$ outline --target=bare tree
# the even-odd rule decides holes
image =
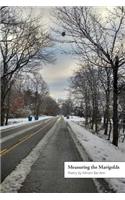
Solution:
[[[33,113],[35,116],[39,116],[40,112],[42,112],[41,110],[44,104],[45,107],[45,103],[44,101],[45,97],[49,95],[49,91],[48,87],[46,83],[43,79],[41,74],[37,72],[35,72],[27,76],[27,81],[25,81],[25,84],[26,90],[31,90],[33,94]]]
[[[9,117],[11,117],[15,116],[15,117],[33,115],[37,117],[42,114],[44,113],[44,108],[46,105],[46,103],[45,98],[48,97],[49,93],[49,90],[47,84],[43,79],[41,74],[38,72],[34,72],[32,73],[22,73],[18,74],[18,76],[15,80],[12,87],[10,97],[10,108]]]
[[[101,85],[102,89],[104,92],[104,102],[103,100],[104,104],[104,125],[103,123],[104,127],[104,134],[107,135],[108,135],[108,131],[111,118],[111,110],[110,106],[111,104],[111,100],[112,84],[112,69],[110,68],[105,67],[107,68],[99,68],[99,78]]]
[[[62,112],[63,115],[69,117],[67,116],[72,115],[73,111],[73,103],[71,99],[69,98],[67,99],[66,99],[63,103],[61,108]]]
[[[45,96],[44,98],[44,102],[43,107],[44,113],[45,115],[49,115],[56,116],[58,113],[59,115],[59,109],[60,111],[58,103],[51,97],[49,96]]]
[[[7,112],[6,106],[6,102],[9,95],[10,90],[11,92],[11,87],[14,79],[20,71],[20,70],[24,70],[24,68],[28,71],[33,69],[37,67],[42,62],[47,62],[52,61],[52,58],[47,51],[46,48],[51,46],[51,43],[48,32],[43,31],[37,19],[27,18],[29,17],[25,18],[24,17],[17,14],[15,15],[14,9],[7,8],[3,6],[0,10],[1,19],[0,24],[0,30],[1,34],[0,43],[0,50],[1,56],[0,54],[1,74],[1,114],[2,112],[1,119],[1,125],[4,125],[5,120]]]
[[[100,89],[100,85],[99,76],[97,68],[95,69],[93,66],[85,65],[80,68],[80,69],[76,71],[74,75],[71,79],[72,83],[72,85],[71,85],[74,90],[73,93],[81,94],[81,98],[83,98],[83,103],[84,109],[83,107],[85,119],[85,125],[88,126],[89,122],[91,125],[91,129],[94,129],[95,126],[95,132],[98,133],[98,125],[100,121],[100,110],[101,112],[100,103],[100,98],[101,94]],[[80,97],[77,94],[78,98]]]
[[[96,9],[91,7],[58,7],[57,10],[57,14],[59,22],[66,35],[69,42],[72,43],[75,48],[76,53],[80,55],[85,59],[94,64],[101,67],[111,67],[113,74],[113,139],[112,143],[117,146],[118,144],[118,72],[119,68],[125,64],[125,47],[124,43],[125,37],[125,7],[116,7],[111,11],[107,11],[108,17],[104,19],[98,13]]]

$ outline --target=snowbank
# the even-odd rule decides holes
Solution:
[[[81,121],[85,121],[86,120],[82,117],[74,116],[69,116],[69,120],[72,121],[77,122]]]
[[[28,156],[21,161],[17,166],[4,180],[1,184],[0,187],[0,192],[5,193],[16,193],[21,188],[22,184],[25,180],[28,174],[30,173],[31,169],[32,166],[39,157],[41,152],[42,152],[46,145],[49,141],[51,137],[52,137],[54,133],[55,135],[55,131],[57,131],[59,127],[59,124],[60,118],[59,118],[54,125],[40,141],[33,149]]]
[[[65,116],[64,119],[66,120],[74,122],[79,125],[84,126],[85,120],[85,118],[77,116],[69,116],[69,118],[68,120]]]
[[[85,129],[86,128],[81,127],[73,122],[72,122],[69,120],[67,120],[67,121],[69,125],[76,137],[77,141],[79,141],[80,145],[82,145],[91,160],[96,162],[100,161],[105,162],[103,161],[110,162],[125,162],[125,153],[121,151],[120,151],[118,147],[116,147],[107,141],[91,133]],[[112,178],[114,179],[105,179],[113,189],[117,192],[125,192],[125,179],[118,179]]]
[[[39,120],[34,120],[36,119],[32,118],[32,121],[28,121],[28,118],[17,118],[9,119],[8,121],[8,125],[6,126],[0,126],[0,130],[2,130],[15,127],[23,125],[30,123],[33,123],[37,121],[47,119],[52,117],[50,116],[41,116],[40,115]]]

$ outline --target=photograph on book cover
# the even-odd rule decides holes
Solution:
[[[87,6],[45,7],[14,7],[0,6],[0,44],[1,88],[1,139],[0,143],[1,147],[0,151],[1,167],[1,193],[105,193],[125,193],[125,80],[125,7],[120,6],[112,7]]]

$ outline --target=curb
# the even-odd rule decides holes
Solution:
[[[66,122],[68,130],[73,140],[80,155],[83,161],[94,162],[92,158],[90,156],[86,151],[86,150],[83,146],[80,141],[77,137],[75,133],[71,127],[68,122]],[[102,192],[109,193],[115,193],[118,191],[115,191],[112,187],[106,180],[107,179],[101,178],[92,178],[96,186],[98,191],[100,192],[98,193],[104,193]]]

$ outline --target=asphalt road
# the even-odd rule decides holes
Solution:
[[[29,122],[28,124],[20,125],[15,127],[11,127],[1,130],[0,138],[4,138],[5,137],[13,134],[20,131],[24,130],[28,128],[34,127],[34,125],[38,125],[47,121],[48,120],[50,119],[45,119],[41,121],[37,120],[39,121]]]
[[[2,131],[1,134],[1,149],[0,153],[1,161],[1,181],[3,181],[15,168],[20,162],[22,159],[26,157],[37,144],[43,137],[54,124],[56,122],[57,118],[53,118],[41,121],[39,121],[18,127],[7,129]]]
[[[38,193],[92,193],[97,192],[97,190],[92,179],[85,178],[64,178],[64,162],[67,161],[82,161],[82,160],[70,135],[67,128],[66,124],[63,119],[60,121],[60,125],[59,128],[53,135],[53,136],[42,152],[39,158],[36,162],[32,167],[31,172],[27,177],[22,187],[19,192],[28,193],[33,193],[31,192]]]

